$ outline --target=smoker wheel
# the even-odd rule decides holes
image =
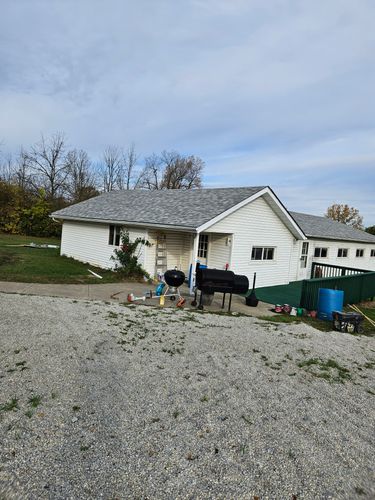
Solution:
[[[193,307],[197,306],[197,302],[198,301],[194,300],[191,302],[191,304]]]
[[[171,296],[170,299],[172,301],[173,301],[177,298],[175,296]]]

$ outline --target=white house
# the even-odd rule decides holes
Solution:
[[[247,275],[251,281],[253,273],[257,271],[257,286],[283,284],[309,276],[312,261],[321,261],[353,267],[375,270],[375,237],[369,234],[332,221],[325,227],[326,218],[288,212],[269,186],[256,187],[185,190],[142,191],[144,190],[113,191],[57,211],[52,216],[63,221],[61,254],[104,268],[114,267],[113,250],[120,244],[120,233],[122,229],[128,230],[131,240],[139,236],[148,239],[152,246],[141,248],[140,261],[147,272],[154,276],[176,266],[187,274],[198,260],[207,266],[223,269],[227,266],[236,273]],[[364,249],[363,257],[355,257],[357,249]],[[338,257],[340,249],[348,249],[345,257]]]

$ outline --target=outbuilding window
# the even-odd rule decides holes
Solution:
[[[364,249],[356,249],[356,257],[363,257],[364,255]]]
[[[118,246],[120,245],[121,231],[121,226],[111,225],[109,227],[109,237],[108,244],[114,246]]]
[[[251,259],[254,260],[273,260],[274,258],[274,250],[276,250],[272,247],[253,247],[252,250]]]
[[[326,258],[328,255],[328,248],[324,247],[316,247],[314,251],[314,257]]]
[[[348,249],[346,248],[339,248],[338,251],[337,257],[342,258],[348,257]]]
[[[371,249],[370,257],[371,255],[371,257],[375,257],[375,249]]]

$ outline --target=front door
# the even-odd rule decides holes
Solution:
[[[298,280],[307,279],[308,256],[309,246],[309,242],[304,241],[302,244],[301,254],[299,262],[298,275]]]
[[[198,250],[198,258],[199,262],[203,265],[207,265],[208,253],[209,234],[201,234],[199,235]]]

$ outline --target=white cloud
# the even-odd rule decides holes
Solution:
[[[303,195],[303,203],[308,207],[313,205],[308,195],[316,197],[321,185],[316,185],[313,194],[308,187],[308,172],[320,173],[325,180],[328,174],[334,186],[341,166],[340,184],[350,183],[357,161],[360,166],[356,197],[374,180],[370,166],[373,162],[375,118],[373,53],[375,49],[375,3],[369,0],[341,0],[306,2],[295,0],[193,0],[181,2],[172,0],[127,2],[111,0],[50,1],[44,0],[3,0],[0,22],[0,138],[10,150],[35,142],[42,130],[46,134],[63,129],[72,144],[86,148],[93,157],[98,156],[107,143],[127,144],[134,140],[141,155],[170,148],[202,156],[207,161],[207,182],[214,184],[269,184],[283,188],[285,176],[289,176]],[[369,220],[375,208],[366,202]]]

